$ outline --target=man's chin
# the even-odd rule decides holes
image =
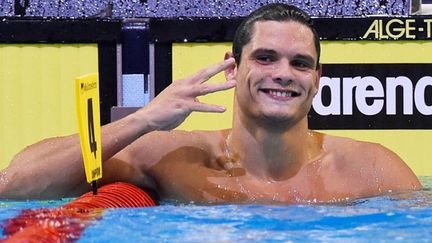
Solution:
[[[260,121],[261,120],[264,122],[277,125],[280,124],[289,124],[296,120],[295,119],[292,115],[284,114],[265,114],[261,117]]]
[[[261,124],[267,127],[271,128],[273,127],[277,129],[285,129],[294,126],[302,120],[305,117],[298,114],[291,114],[284,112],[286,113],[277,112],[279,113],[273,112],[275,113],[270,113],[262,114],[258,119]]]

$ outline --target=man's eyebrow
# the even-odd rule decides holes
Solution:
[[[251,54],[253,56],[259,54],[268,54],[277,55],[277,52],[275,50],[271,49],[261,48],[257,48],[259,49],[255,49]]]
[[[254,50],[253,50],[251,54],[253,56],[259,54],[265,54],[278,55],[278,54],[275,50],[271,49],[263,48],[259,48]],[[305,54],[296,54],[294,57],[294,59],[299,59],[304,60],[310,62],[315,62],[315,61],[311,55]]]

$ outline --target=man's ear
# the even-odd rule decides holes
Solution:
[[[225,77],[227,81],[230,80],[235,80],[236,75],[237,71],[237,64],[234,65],[224,70]],[[233,54],[230,52],[226,52],[224,58],[224,60],[226,60],[230,58],[233,58]]]

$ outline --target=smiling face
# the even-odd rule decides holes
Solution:
[[[256,118],[265,121],[271,121],[295,123],[305,118],[310,109],[313,97],[317,93],[320,70],[317,66],[317,55],[312,31],[306,26],[295,21],[259,21],[254,24],[252,37],[249,43],[243,47],[240,63],[234,73],[237,82],[236,95],[236,109],[246,116]]]

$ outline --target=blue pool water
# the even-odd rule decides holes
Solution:
[[[133,209],[110,209],[105,211],[102,218],[86,228],[79,242],[249,242],[253,241],[266,242],[382,242],[432,242],[432,177],[421,177],[425,190],[410,193],[357,200],[349,205],[293,205],[287,206],[241,205],[203,206],[191,205],[176,205],[167,202],[158,207]],[[10,218],[18,214],[21,209],[48,207],[58,207],[69,200],[59,200],[57,201],[30,201],[26,202],[6,201],[0,201],[0,221]]]

